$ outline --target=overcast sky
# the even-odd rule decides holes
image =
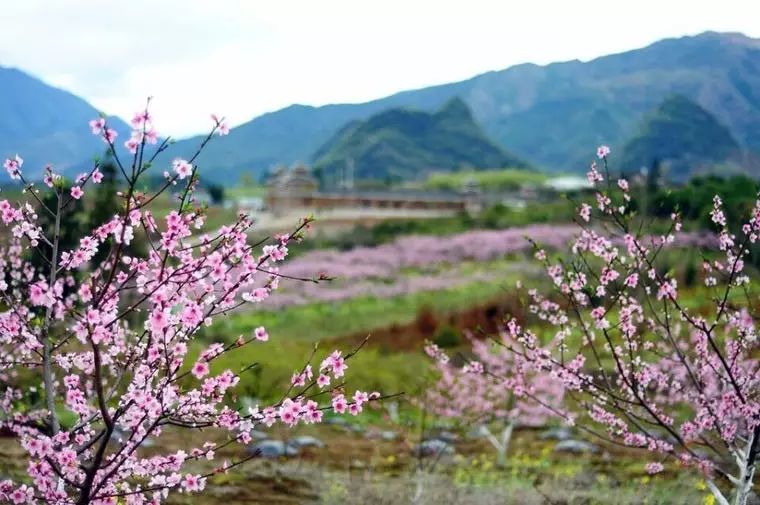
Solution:
[[[578,58],[584,60],[646,45],[661,38],[694,34],[707,30],[742,32],[760,38],[760,0],[723,0],[718,3],[700,0],[641,0],[620,2],[613,0],[431,0],[335,0],[203,1],[187,0],[71,1],[17,0],[2,3],[0,38],[0,65],[17,67],[83,97],[101,110],[129,118],[149,94],[155,97],[154,108],[160,133],[182,136],[206,130],[211,111],[225,115],[233,125],[293,103],[313,104],[366,101],[402,90],[464,79],[477,74],[525,62],[544,63]]]

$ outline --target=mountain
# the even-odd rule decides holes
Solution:
[[[0,67],[0,157],[4,159],[17,153],[25,160],[23,170],[32,177],[40,177],[45,164],[51,164],[60,173],[71,172],[95,155],[104,153],[105,147],[103,141],[90,134],[88,121],[99,116],[97,109],[75,95],[49,85],[17,69]],[[107,122],[123,135],[129,134],[128,126],[121,119],[111,117]]]
[[[714,114],[743,148],[760,151],[760,41],[739,34],[707,32],[701,35],[662,40],[643,48],[582,62],[577,60],[547,65],[524,64],[479,75],[468,80],[400,93],[367,103],[332,105],[317,107],[298,105],[264,115],[233,129],[229,136],[212,144],[199,160],[201,168],[210,171],[218,181],[234,183],[243,171],[258,174],[278,162],[308,161],[313,153],[347,123],[368,118],[384,110],[402,107],[433,111],[455,96],[461,97],[471,109],[476,120],[490,137],[510,152],[546,170],[584,171],[599,143],[609,143],[615,150],[636,133],[642,120],[668,96],[679,93]],[[178,142],[176,149],[191,154],[200,141],[198,137]]]
[[[356,179],[369,180],[407,180],[422,177],[433,171],[448,171],[463,167],[486,168],[511,167],[528,167],[525,162],[506,152],[486,136],[474,120],[470,110],[460,98],[453,98],[437,111],[433,113],[403,108],[390,109],[372,116],[364,121],[352,121],[314,153],[314,168],[327,182],[342,177],[348,164],[353,165],[353,175]]]
[[[650,114],[644,120],[637,134],[625,144],[619,164],[625,172],[637,171],[642,167],[648,167],[656,160],[662,163],[667,169],[669,178],[677,180],[686,180],[691,173],[710,168],[716,164],[725,163],[739,156],[741,149],[729,130],[717,120],[715,116],[691,100],[679,95],[675,95],[666,99]]]
[[[637,134],[644,117],[669,96],[679,93],[711,113],[727,128],[743,150],[760,152],[760,40],[733,33],[706,32],[700,35],[662,40],[646,47],[582,62],[577,60],[546,65],[523,64],[479,75],[464,81],[408,91],[365,103],[329,105],[320,107],[296,105],[261,116],[233,129],[227,137],[215,139],[197,161],[203,175],[216,182],[236,183],[242,174],[257,176],[275,164],[311,160],[314,153],[348,123],[365,120],[387,109],[411,108],[432,113],[453,97],[461,97],[487,135],[503,148],[539,168],[561,171],[584,171],[596,145],[607,142],[617,153],[627,139]],[[41,82],[17,70],[0,68],[0,158],[19,152],[27,161],[27,170],[49,163],[71,171],[102,151],[102,142],[88,134],[86,122],[97,114],[95,109],[79,98]],[[181,140],[156,162],[162,170],[174,156],[192,156],[202,137]],[[111,120],[124,139],[129,130],[122,121]]]

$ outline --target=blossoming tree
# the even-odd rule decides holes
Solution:
[[[697,306],[681,295],[675,274],[663,267],[663,255],[682,231],[678,215],[673,215],[668,233],[653,236],[646,223],[632,209],[629,183],[623,178],[611,182],[608,167],[609,148],[601,146],[597,153],[605,169],[601,170],[593,163],[587,177],[596,188],[596,205],[582,204],[579,210],[579,234],[573,243],[571,258],[554,260],[537,245],[536,258],[545,265],[553,290],[545,295],[534,289],[528,292],[531,312],[554,336],[548,341],[513,321],[506,327],[509,342],[504,347],[524,360],[526,372],[548,374],[557,380],[578,408],[577,425],[612,442],[651,451],[653,460],[646,467],[651,474],[662,470],[664,460],[671,458],[685,466],[699,468],[718,503],[744,505],[750,496],[760,449],[760,374],[756,300],[745,259],[760,236],[760,200],[746,223],[735,230],[728,228],[720,198],[716,196],[711,216],[717,228],[717,251],[704,253],[704,287],[696,294]]]
[[[293,233],[255,244],[248,243],[251,220],[243,214],[233,223],[204,233],[204,212],[192,200],[198,180],[195,159],[215,134],[224,135],[229,131],[222,120],[212,116],[214,126],[193,157],[174,160],[157,192],[141,193],[140,181],[170,141],[158,139],[148,107],[132,119],[133,132],[124,144],[132,159],[121,161],[116,144],[117,133],[101,118],[90,122],[92,133],[103,138],[122,176],[121,191],[113,195],[122,210],[79,238],[70,251],[60,245],[66,210],[103,179],[97,163],[69,185],[51,166],[45,169],[41,185],[26,177],[21,156],[4,161],[9,176],[24,187],[25,202],[0,201],[0,217],[3,225],[0,264],[0,428],[17,436],[28,456],[28,478],[22,482],[0,481],[0,502],[19,504],[159,504],[171,490],[194,493],[203,489],[208,476],[233,468],[251,457],[218,462],[216,469],[204,475],[187,472],[186,464],[194,460],[214,460],[219,449],[234,443],[248,444],[254,425],[318,423],[326,409],[359,414],[364,403],[379,395],[359,392],[348,398],[336,381],[344,375],[348,358],[336,350],[314,371],[309,363],[295,375],[279,403],[242,409],[228,399],[243,373],[254,365],[212,374],[209,368],[218,357],[254,345],[261,345],[270,337],[262,327],[231,342],[205,343],[197,338],[200,330],[231,310],[266,299],[281,280],[277,265],[286,258],[289,243],[300,239],[311,220],[305,219]],[[169,430],[195,430],[186,447],[178,450],[156,449],[149,456],[141,449],[148,437],[156,439]],[[151,212],[152,201],[172,188],[180,189],[175,209],[162,216]],[[143,241],[148,253],[135,254],[137,239]],[[95,254],[106,259],[93,265]]]
[[[501,345],[496,345],[488,339],[477,339],[470,337],[472,344],[472,355],[462,367],[453,366],[448,356],[432,342],[425,345],[425,352],[434,360],[438,375],[437,381],[425,394],[425,406],[437,415],[465,424],[480,423],[486,439],[492,444],[497,453],[497,464],[502,465],[506,462],[506,456],[515,426],[540,426],[560,412],[563,389],[560,385],[545,374],[536,374],[535,370],[524,368],[531,365],[522,358],[506,349],[508,333],[503,332]],[[489,425],[497,425],[500,429],[498,436],[491,431]]]

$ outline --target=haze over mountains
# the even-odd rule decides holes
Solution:
[[[708,32],[697,36],[662,40],[644,48],[598,58],[588,62],[570,61],[543,66],[524,64],[475,76],[469,80],[403,92],[366,103],[329,105],[318,107],[295,105],[256,118],[233,129],[228,136],[213,142],[197,161],[204,176],[221,183],[235,184],[244,172],[255,177],[276,164],[300,161],[323,164],[346,162],[333,148],[330,160],[324,160],[326,142],[347,142],[346,133],[351,131],[354,143],[368,145],[355,121],[365,121],[387,110],[405,108],[431,114],[455,97],[461,98],[485,133],[481,137],[491,139],[501,151],[542,170],[563,171],[584,171],[596,145],[607,142],[617,154],[646,128],[645,124],[669,97],[680,96],[697,105],[726,130],[741,152],[760,152],[760,41],[740,35]],[[95,111],[82,100],[23,75],[14,70],[0,68],[0,138],[0,156],[21,152],[31,164],[54,163],[62,167],[72,166],[93,156],[99,147],[85,126]],[[180,139],[160,163],[167,167],[172,156],[191,155],[201,138]],[[366,168],[367,174],[382,179],[376,168]],[[435,153],[426,152],[422,158],[437,159]],[[343,149],[345,155],[356,157],[356,153]],[[701,133],[717,131],[711,128],[700,129]],[[129,134],[124,126],[121,139]],[[652,154],[644,152],[641,162]]]
[[[17,69],[0,67],[0,155],[4,158],[19,153],[25,161],[25,167],[36,167],[35,172],[40,173],[45,164],[50,164],[64,171],[89,159],[103,151],[104,143],[90,134],[88,127],[88,121],[98,116],[98,111],[84,100],[70,93],[51,86]],[[128,135],[128,126],[121,119],[111,117],[108,122],[124,136]]]

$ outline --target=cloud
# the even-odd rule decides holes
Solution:
[[[760,10],[751,0],[724,2],[719,10],[709,3],[651,0],[616,2],[596,0],[515,2],[487,0],[460,2],[386,0],[380,3],[337,0],[270,2],[259,1],[133,0],[127,2],[25,0],[4,5],[3,28],[0,32],[0,64],[18,67],[81,96],[103,110],[129,118],[149,94],[155,97],[155,115],[163,132],[178,136],[201,132],[209,125],[208,113],[225,114],[235,125],[252,117],[293,103],[317,104],[362,101],[411,88],[467,78],[478,73],[528,61],[540,63],[576,58],[586,59],[644,45],[662,37],[696,33],[708,29],[760,34],[754,22]]]

